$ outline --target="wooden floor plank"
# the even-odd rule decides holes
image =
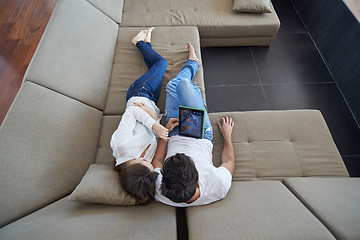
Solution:
[[[53,11],[58,0],[0,0],[0,126],[6,114],[11,105],[13,100],[21,85],[24,74],[29,63],[34,53]]]
[[[10,57],[13,53],[20,41],[21,40],[10,39],[5,41],[4,42],[3,46],[0,47],[1,54],[0,61],[0,77],[6,68]],[[2,82],[4,81],[0,81],[0,87]]]

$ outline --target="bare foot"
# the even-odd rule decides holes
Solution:
[[[154,27],[152,27],[148,29],[147,32],[146,36],[144,41],[147,42],[149,42],[150,44],[151,38],[151,34],[154,29]]]
[[[189,59],[196,60],[194,61],[198,62],[199,66],[201,66],[201,62],[199,58],[196,56],[195,51],[191,43],[189,41],[187,44],[189,52]]]
[[[147,33],[147,30],[141,30],[131,41],[135,46],[137,42],[140,41],[144,41]]]

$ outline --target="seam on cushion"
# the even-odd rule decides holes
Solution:
[[[314,141],[321,142],[328,142],[332,143],[334,142],[330,140],[320,139],[310,139],[308,140],[299,140],[295,141],[283,140],[269,140],[253,141],[250,142],[246,141],[234,141],[232,142],[233,144],[238,143],[253,143],[270,142],[289,142],[293,143],[298,142],[310,142]],[[214,143],[214,145],[217,144],[224,144],[222,143],[216,142],[218,143]]]
[[[285,112],[282,112],[282,115],[285,116],[287,121],[286,120],[287,131],[289,136],[292,149],[296,156],[296,160],[299,166],[300,166],[301,176],[304,177],[304,166],[300,160],[299,154],[297,150],[295,148],[293,142],[296,142],[293,140],[293,136],[291,134],[289,122],[288,116],[290,115]]]
[[[26,81],[27,81],[42,87],[59,94],[63,96],[71,99],[77,102],[81,103],[85,105],[101,112],[101,114],[103,110],[100,109],[94,106],[93,106],[81,101],[81,100],[76,99],[63,93],[57,91],[51,88],[47,87],[43,85],[33,81],[29,79],[25,79],[24,83]]]
[[[86,1],[86,2],[96,9],[112,21],[117,25],[120,25],[118,23],[104,12],[94,5],[87,0]]]
[[[219,37],[200,37],[203,39],[213,39],[217,40],[222,39],[244,39],[257,38],[261,39],[266,38],[274,38],[274,36],[246,36],[248,37],[244,36],[239,36],[235,37],[227,37],[223,38]],[[255,46],[257,46],[256,44]],[[266,85],[265,83],[264,85]],[[268,83],[267,85],[269,85]]]
[[[259,178],[258,170],[255,156],[253,151],[252,150],[251,145],[252,144],[248,143],[249,144],[249,148],[251,153],[252,159],[251,158],[252,162],[251,160],[254,170],[255,168],[255,178]],[[236,168],[236,165],[235,166]]]
[[[298,142],[309,142],[313,141],[328,142],[333,142],[333,141],[329,139],[330,140],[324,139],[307,139],[305,140],[298,140],[292,141],[293,143]]]
[[[309,210],[312,215],[317,219],[334,237],[334,238],[339,239],[340,236],[339,236],[332,231],[331,230],[326,224],[326,222],[321,219],[315,211],[305,199],[301,197],[301,195],[290,185],[285,184],[287,183],[282,183],[287,189],[290,193],[292,193],[295,198],[299,200],[299,201],[305,208]]]
[[[102,111],[94,107],[82,102],[78,100],[61,93],[54,90],[46,87],[40,84],[34,82],[30,80],[25,80],[33,84],[37,85],[46,89],[53,92],[57,93],[61,95],[77,102],[80,103],[84,104],[86,106],[98,111],[102,114],[100,126],[99,130],[100,130],[97,137],[97,142],[96,146],[98,146],[99,140],[100,140],[102,124],[103,124],[103,115]],[[94,156],[94,160],[93,163],[95,163],[96,159],[97,149]]]
[[[298,164],[299,164],[301,171],[301,176],[303,177],[305,176],[304,171],[304,167],[302,163],[302,161],[300,161],[299,153],[298,152],[294,146],[292,142],[291,143],[292,148],[296,155],[296,159]]]

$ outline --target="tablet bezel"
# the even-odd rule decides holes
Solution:
[[[205,113],[205,109],[194,108],[192,107],[183,106],[179,106],[179,114],[178,112],[179,119],[178,134],[182,136],[193,137],[193,138],[202,139],[204,136],[204,131]],[[181,132],[180,133],[181,125],[180,117],[181,112],[183,109],[190,110],[188,109],[198,112],[200,112],[202,116],[201,121],[201,134],[202,135],[198,136],[192,134]]]

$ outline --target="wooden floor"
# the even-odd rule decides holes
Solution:
[[[56,4],[58,0],[0,0],[0,125],[1,125],[7,112],[15,97],[21,85],[24,73],[34,53]]]

